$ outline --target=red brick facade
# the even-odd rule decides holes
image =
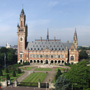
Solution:
[[[77,35],[76,31],[75,31],[73,43],[72,44],[68,42],[65,44],[60,41],[61,40],[52,39],[54,40],[49,40],[49,32],[47,35],[47,40],[41,40],[43,39],[37,40],[34,42],[32,42],[29,46],[29,43],[27,41],[27,25],[25,25],[25,19],[26,17],[24,13],[24,12],[23,8],[20,15],[20,27],[18,24],[17,28],[18,44],[18,61],[16,62],[20,63],[27,62],[25,61],[32,63],[36,63],[37,65],[37,63],[41,64],[39,63],[46,64],[44,63],[51,64],[63,64],[68,62],[71,63],[77,63],[78,61],[79,51],[78,53],[77,46]],[[40,44],[40,45],[38,44],[36,47],[36,43],[41,43]],[[33,44],[32,49],[30,45],[32,45]],[[37,48],[38,46],[40,48]],[[43,44],[44,42],[44,46]],[[54,46],[53,44],[54,42]],[[35,46],[36,48],[34,48]]]

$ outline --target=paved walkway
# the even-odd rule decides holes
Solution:
[[[41,88],[31,87],[7,87],[2,90],[46,90],[45,88]],[[46,89],[48,90],[50,89]]]
[[[47,76],[43,82],[45,83],[48,82],[49,84],[49,80],[52,82],[56,73],[56,68],[52,68],[52,71],[48,71],[48,75]]]

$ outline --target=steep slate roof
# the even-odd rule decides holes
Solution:
[[[63,51],[67,49],[65,48],[69,49],[72,44],[73,43],[63,43],[59,40],[36,40],[33,42],[28,43],[27,48],[25,49],[29,50],[27,49],[32,50],[39,50],[37,51],[43,50],[47,48],[50,50],[59,51]]]

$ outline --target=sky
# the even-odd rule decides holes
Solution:
[[[19,24],[19,19],[22,8],[24,9],[26,17],[26,23],[28,26],[28,42],[35,41],[33,40],[38,39],[41,37],[44,39],[46,39],[47,31],[47,27],[49,30],[49,38],[52,39],[55,37],[57,38],[55,39],[59,39],[63,42],[67,42],[68,39],[71,42],[73,42],[73,36],[76,28],[78,39],[78,43],[79,47],[81,45],[90,46],[90,0],[0,0],[0,46],[5,46],[7,42],[8,43],[12,45],[17,45],[17,24]]]

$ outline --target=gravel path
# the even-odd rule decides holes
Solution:
[[[45,83],[47,82],[48,84],[50,79],[51,83],[52,82],[56,73],[55,69],[56,71],[56,68],[52,68],[52,71],[48,72],[48,74],[44,81],[42,82]]]

